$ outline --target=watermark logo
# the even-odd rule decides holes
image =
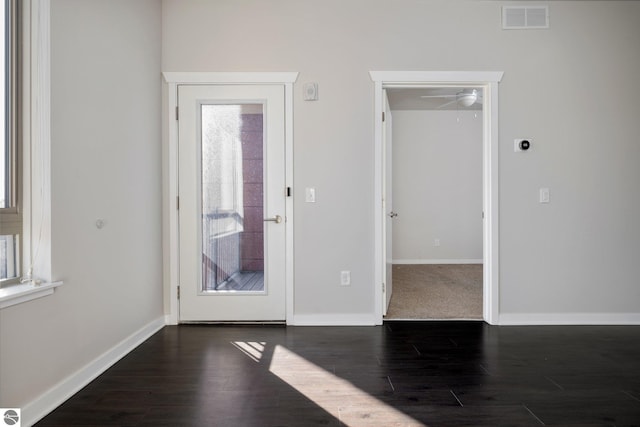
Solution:
[[[4,426],[21,427],[21,408],[0,408],[0,414],[2,414],[2,421],[0,422],[0,426]]]

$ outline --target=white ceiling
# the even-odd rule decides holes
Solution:
[[[439,108],[442,105],[451,101],[456,98],[451,97],[435,98],[421,98],[421,96],[445,95],[454,96],[458,93],[464,90],[470,90],[474,88],[460,87],[444,87],[440,88],[388,88],[387,91],[391,110],[473,110],[477,111],[482,110],[482,104],[477,102],[469,107],[465,107],[455,102],[443,107]],[[476,88],[481,95],[482,93],[482,88]]]

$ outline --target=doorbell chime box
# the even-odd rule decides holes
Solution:
[[[318,84],[314,82],[309,82],[311,83],[305,83],[303,86],[303,97],[305,101],[314,101],[318,100]]]

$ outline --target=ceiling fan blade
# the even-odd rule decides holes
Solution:
[[[437,109],[440,109],[452,104],[455,104],[457,102],[457,98],[456,100],[450,101],[443,104],[437,107]]]

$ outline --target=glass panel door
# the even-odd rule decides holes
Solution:
[[[202,202],[202,292],[264,292],[264,241],[263,220],[264,216],[263,189],[263,104],[230,104],[226,105],[202,104],[201,109],[201,180]]]
[[[178,137],[179,249],[180,321],[281,321],[285,319],[286,276],[285,121],[284,85],[178,85]]]

